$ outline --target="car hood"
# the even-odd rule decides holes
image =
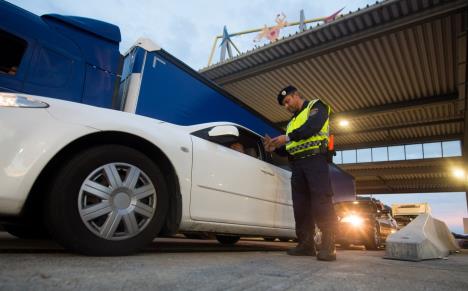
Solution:
[[[154,125],[166,123],[160,120],[111,109],[97,107],[84,104],[51,98],[34,96],[34,98],[45,102],[50,105],[46,110],[56,119],[64,122],[83,125],[99,129],[101,129],[99,125],[104,123],[113,122],[128,122],[131,124],[137,122],[149,122]]]

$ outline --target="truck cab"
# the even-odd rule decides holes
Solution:
[[[5,1],[0,0],[0,44],[0,91],[19,92],[56,98],[108,108],[112,108],[113,95],[118,85],[119,73],[122,58],[119,52],[119,44],[121,40],[120,29],[112,24],[88,18],[49,14],[38,16]]]

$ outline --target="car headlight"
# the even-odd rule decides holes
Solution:
[[[348,223],[349,223],[354,226],[360,226],[363,224],[364,220],[362,217],[355,215],[345,215],[341,220],[341,222]]]
[[[7,107],[28,108],[46,108],[50,106],[47,103],[37,100],[29,96],[25,96],[12,94],[7,94],[3,93],[1,94],[0,95],[0,107]]]

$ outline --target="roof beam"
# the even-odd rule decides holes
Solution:
[[[379,180],[363,181],[356,180],[356,187],[361,189],[368,188],[382,188],[390,186],[395,190],[402,189],[400,188],[409,189],[416,189],[421,188],[421,185],[424,185],[424,188],[440,187],[444,188],[446,184],[448,188],[449,187],[459,187],[463,188],[463,181],[457,180],[454,178],[449,178],[446,177],[442,178],[428,178],[406,179],[399,179],[385,180],[384,179],[385,183]]]
[[[385,161],[377,162],[354,163],[344,164],[338,164],[339,167],[346,171],[350,171],[364,169],[372,169],[376,170],[384,168],[392,168],[415,167],[425,167],[438,166],[440,167],[446,164],[455,165],[462,165],[463,161],[462,157],[458,156],[453,157],[433,158],[406,160]]]
[[[462,188],[454,186],[440,187],[436,187],[426,188],[422,186],[421,188],[413,189],[394,189],[390,192],[387,187],[365,188],[361,188],[357,187],[356,194],[360,195],[369,194],[390,194],[417,193],[430,193],[453,192],[463,192]]]
[[[343,150],[357,149],[375,147],[388,146],[392,146],[408,144],[414,144],[428,142],[435,142],[455,140],[461,140],[463,137],[463,133],[456,133],[458,134],[444,135],[439,135],[427,136],[415,139],[416,138],[396,139],[390,136],[386,139],[373,141],[342,144],[338,143],[335,139],[335,148],[340,151]]]
[[[371,115],[375,115],[388,113],[397,110],[406,110],[420,109],[424,107],[436,106],[440,106],[449,103],[458,102],[458,93],[454,92],[454,93],[436,96],[427,97],[404,101],[400,102],[390,103],[382,105],[350,111],[341,112],[333,113],[331,123],[335,120],[342,119],[348,119],[365,118]],[[274,124],[279,127],[286,127],[289,121],[281,121]]]
[[[351,119],[360,118],[364,118],[370,115],[383,114],[393,112],[396,110],[406,110],[420,109],[424,107],[434,106],[438,106],[449,103],[457,102],[458,98],[458,93],[454,92],[449,94],[421,98],[399,102],[389,103],[382,105],[366,108],[350,111],[338,112],[332,115],[334,119],[342,118]]]
[[[458,39],[457,39],[460,50],[457,60],[458,74],[459,83],[458,86],[460,93],[460,98],[464,98],[465,103],[464,110],[464,131],[462,143],[462,155],[464,162],[465,180],[464,191],[466,192],[467,206],[468,208],[468,66],[467,62],[468,54],[468,9],[465,9],[464,14],[465,18],[464,25],[464,31],[458,35]]]
[[[412,174],[416,175],[419,174],[424,175],[422,174],[446,173],[445,167],[438,166],[422,167],[414,166],[416,167],[394,168],[377,169],[375,168],[373,169],[345,170],[350,174],[356,178],[363,177],[374,177],[379,176],[381,177],[393,175],[408,175]]]
[[[374,128],[363,130],[337,131],[334,132],[335,138],[349,136],[349,135],[364,134],[386,131],[388,132],[402,129],[418,127],[433,126],[447,124],[456,123],[460,123],[464,122],[464,118],[460,117],[453,117],[443,120],[437,120],[433,121],[405,124],[393,126],[382,127]]]

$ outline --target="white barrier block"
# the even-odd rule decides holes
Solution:
[[[459,250],[459,247],[453,236],[444,222],[434,218],[429,214],[421,214],[404,228],[386,238],[386,253],[384,258],[393,259],[416,261],[431,259],[439,259],[448,256],[450,252]]]

